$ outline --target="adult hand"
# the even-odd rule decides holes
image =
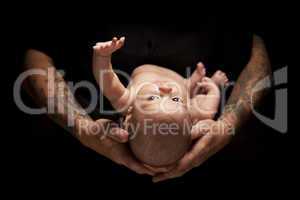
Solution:
[[[221,120],[216,121],[212,120],[203,120],[194,125],[192,129],[191,134],[193,140],[197,140],[189,152],[187,152],[184,156],[173,169],[168,172],[158,174],[153,177],[153,182],[157,182],[162,181],[173,178],[179,177],[194,168],[200,166],[204,162],[211,156],[223,148],[231,139],[233,134],[232,129],[225,121]]]
[[[108,158],[118,164],[123,165],[139,174],[145,174],[153,176],[155,173],[141,163],[134,157],[130,151],[128,145],[124,143],[128,141],[128,133],[123,129],[119,128],[116,124],[109,120],[102,119],[95,121],[88,119],[81,119],[76,121],[75,126],[75,133],[79,139],[82,144],[87,147]]]

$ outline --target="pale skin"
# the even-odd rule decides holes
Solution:
[[[183,175],[192,169],[199,166],[213,155],[220,150],[227,144],[228,144],[233,136],[232,129],[241,131],[243,126],[251,115],[251,104],[255,107],[260,104],[267,91],[260,91],[253,96],[251,89],[261,80],[265,77],[271,75],[271,70],[269,58],[263,41],[260,37],[254,35],[253,40],[252,51],[250,60],[240,75],[234,87],[223,113],[219,119],[215,121],[213,120],[204,120],[199,122],[193,127],[192,134],[192,138],[196,141],[193,147],[179,162],[172,170],[154,176],[153,181],[158,182],[179,177]],[[200,129],[196,127],[206,126],[206,129]],[[253,97],[252,101],[249,100]]]
[[[155,172],[147,168],[141,163],[135,159],[135,158],[128,149],[126,145],[115,139],[114,135],[121,135],[117,138],[122,138],[123,135],[128,135],[126,131],[115,126],[111,126],[113,122],[106,119],[100,119],[95,121],[89,117],[89,116],[76,101],[72,93],[62,77],[54,67],[52,59],[44,53],[34,50],[28,50],[25,57],[25,62],[24,64],[25,70],[34,69],[41,69],[45,71],[51,70],[55,73],[52,73],[47,77],[54,80],[54,84],[48,84],[50,83],[46,76],[38,75],[30,76],[26,81],[24,86],[26,91],[31,95],[38,105],[47,107],[48,102],[47,99],[52,98],[56,99],[57,103],[55,105],[55,113],[48,116],[62,127],[69,131],[73,135],[85,146],[121,165],[125,166],[139,174],[155,175]],[[104,133],[102,132],[97,132],[91,131],[96,127],[103,127],[105,126],[109,126],[111,132],[110,137],[102,137]],[[68,127],[68,118],[75,123],[74,127]],[[160,169],[160,172],[166,171],[168,169]],[[51,90],[55,92],[48,92]]]
[[[212,129],[208,128],[208,132],[213,134],[205,134],[196,130],[191,133],[196,142],[191,151],[186,154],[172,170],[164,169],[165,173],[156,174],[157,168],[150,171],[137,161],[129,154],[127,149],[121,144],[109,138],[100,142],[97,137],[87,133],[81,135],[82,138],[78,138],[84,145],[94,150],[100,154],[109,158],[115,162],[126,166],[130,169],[138,173],[143,174],[155,175],[152,181],[157,182],[181,176],[193,168],[199,166],[215,153],[224,147],[231,139],[233,135],[227,134],[229,131],[226,124],[224,127],[224,120],[228,121],[234,128],[241,128],[251,115],[249,100],[251,96],[251,89],[260,79],[271,74],[269,59],[263,41],[258,37],[254,35],[253,42],[252,54],[249,62],[241,73],[235,86],[225,109],[219,120],[215,121],[211,120],[201,121],[195,126],[203,124],[210,126],[220,125],[220,129]],[[34,97],[41,106],[47,104],[46,98],[48,98],[47,87],[48,80],[45,77],[39,76],[29,78],[26,84],[27,91]],[[41,52],[34,50],[29,50],[26,55],[25,69],[41,69],[46,70],[51,67],[56,71],[51,58]],[[78,127],[79,122],[87,120],[88,124],[92,126],[97,124],[86,115],[82,114],[80,105],[75,106],[68,102],[61,106],[73,109],[73,112],[77,113],[75,127]],[[67,128],[66,117],[66,113],[58,112],[51,116],[62,127]],[[70,94],[67,85],[63,84],[65,89],[59,94],[55,93],[54,97],[59,95],[64,97],[69,96],[76,102],[72,94]],[[254,106],[259,105],[264,96],[264,92],[256,95],[253,102]],[[64,80],[59,76],[57,76],[57,83],[64,83]],[[75,136],[79,132],[78,128],[70,130]],[[119,138],[126,138],[127,133],[120,129],[115,132],[123,132],[125,136]],[[98,121],[102,123],[109,121],[104,119]],[[116,148],[110,148],[114,146]],[[202,136],[200,141],[200,136]]]
[[[159,118],[163,114],[174,111],[181,108],[185,111],[187,110],[191,119],[194,124],[203,119],[213,119],[217,111],[220,99],[220,92],[218,86],[226,84],[228,80],[224,72],[218,71],[211,78],[205,77],[205,69],[202,63],[198,63],[197,67],[193,74],[187,80],[173,71],[162,67],[148,64],[137,67],[133,72],[130,78],[130,84],[126,87],[121,83],[113,69],[111,62],[111,55],[125,44],[125,37],[119,39],[115,38],[107,42],[99,42],[94,46],[93,69],[94,75],[98,83],[103,94],[108,98],[115,109],[123,113],[128,119],[132,113],[130,108],[139,109],[139,112],[135,112],[135,118],[145,118],[149,112],[155,112],[155,119]],[[186,119],[185,113],[176,112],[176,116],[179,116],[179,122]],[[127,141],[126,136],[114,135],[122,141]],[[169,140],[175,142],[176,138],[174,136]],[[179,149],[179,145],[177,148],[169,152],[174,152]],[[165,144],[167,149],[168,144]]]
[[[271,75],[271,68],[267,52],[262,39],[254,34],[253,38],[252,53],[249,61],[240,75],[235,85],[225,108],[221,116],[215,121],[211,119],[199,121],[198,123],[194,125],[191,134],[192,134],[192,138],[195,142],[194,146],[185,155],[170,171],[158,174],[153,177],[153,182],[158,182],[182,176],[184,174],[194,168],[199,166],[217,152],[230,142],[231,138],[233,137],[232,130],[240,130],[249,118],[251,115],[251,103],[254,107],[259,105],[265,95],[266,91],[259,92],[253,95],[251,89],[263,78]],[[199,129],[199,127],[207,127],[203,128]],[[251,101],[249,100],[253,97]]]
[[[171,70],[157,66],[148,64],[137,67],[132,73],[130,83],[127,88],[121,83],[113,69],[111,62],[111,54],[123,46],[125,41],[124,37],[117,39],[115,36],[111,41],[98,43],[94,46],[93,69],[94,75],[104,95],[108,98],[115,109],[121,112],[123,112],[126,116],[128,108],[134,104],[138,104],[142,108],[148,108],[155,109],[164,102],[164,107],[169,108],[181,105],[189,106],[191,111],[194,111],[196,107],[198,108],[197,112],[190,112],[194,122],[205,119],[212,119],[217,111],[220,98],[218,86],[226,84],[229,81],[224,72],[218,71],[211,78],[205,77],[205,69],[203,63],[198,63],[197,68],[188,80]],[[203,90],[202,94],[197,91]],[[148,110],[142,110],[145,112]]]

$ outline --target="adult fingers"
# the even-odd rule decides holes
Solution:
[[[132,170],[133,171],[134,171],[139,174],[145,174],[153,176],[155,175],[155,172],[154,172],[146,167],[141,163],[134,158],[130,156],[131,157],[127,157],[126,160],[124,160],[123,164],[128,168]]]
[[[100,119],[96,121],[97,126],[98,124],[98,129],[101,133],[101,139],[102,139],[107,136],[117,142],[123,143],[127,142],[129,137],[129,133],[125,130],[120,128],[118,124],[110,120],[106,119]]]
[[[152,171],[156,173],[165,173],[176,167],[176,164],[168,166],[162,167],[155,167],[145,164],[143,164],[145,167]]]
[[[191,136],[192,140],[197,139],[201,137],[209,132],[214,121],[212,120],[203,120],[201,121],[200,121],[192,127],[191,134]]]

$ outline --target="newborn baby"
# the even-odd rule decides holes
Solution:
[[[191,142],[190,135],[191,126],[200,120],[207,119],[212,119],[217,111],[220,99],[220,92],[218,86],[226,83],[228,80],[224,72],[218,71],[210,78],[205,77],[205,68],[200,62],[190,78],[186,79],[172,70],[154,65],[147,64],[137,67],[132,73],[130,82],[127,87],[124,87],[113,70],[111,62],[111,57],[112,53],[124,46],[125,38],[123,37],[119,39],[115,38],[110,41],[97,43],[94,47],[93,68],[93,72],[96,79],[104,96],[108,98],[114,108],[123,114],[125,120],[123,124],[130,134],[130,139],[129,143],[133,153],[140,160],[148,165],[157,167],[170,165],[176,162],[185,154],[189,147]]]

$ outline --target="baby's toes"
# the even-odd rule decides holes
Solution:
[[[124,43],[125,41],[125,37],[121,37],[120,40],[121,43]]]
[[[112,42],[113,43],[115,43],[113,44],[117,43],[118,40],[117,37],[113,37]]]
[[[198,73],[200,77],[204,77],[206,74],[206,70],[203,64],[204,63],[199,62],[197,65],[197,73]]]

